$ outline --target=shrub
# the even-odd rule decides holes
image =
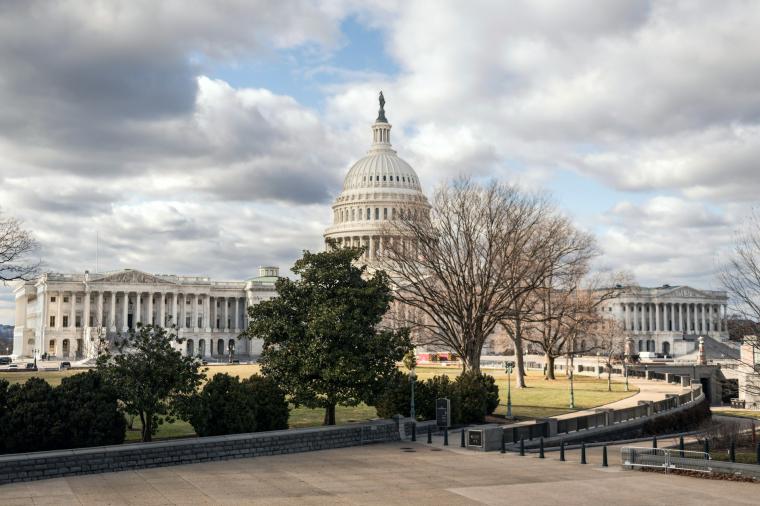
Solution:
[[[380,418],[389,418],[397,414],[406,415],[410,413],[411,401],[411,388],[409,375],[399,371],[389,382],[385,390],[375,401],[375,406],[377,414]],[[416,387],[415,400],[417,403],[419,389]],[[416,414],[419,415],[420,411],[416,408]]]
[[[417,383],[415,394],[415,410],[418,419],[427,420],[436,418],[435,400],[439,398],[449,398],[451,403],[451,420],[453,424],[482,423],[487,415],[495,411],[499,404],[498,388],[493,377],[486,374],[464,373],[452,381],[448,375],[439,375]],[[409,383],[409,375],[399,372],[397,376],[390,382],[386,390],[374,402],[379,417],[388,418],[396,414],[408,415],[410,408],[411,389]]]
[[[125,435],[126,422],[123,413],[119,410],[114,392],[106,386],[100,375],[92,371],[63,379],[60,386],[53,388],[43,379],[34,377],[21,384],[9,385],[7,381],[0,379],[0,453],[27,452],[123,443]]]
[[[271,379],[257,375],[242,381],[236,377],[225,373],[215,375],[191,401],[187,409],[188,420],[199,436],[207,436],[281,429],[287,428],[288,414],[288,406],[284,393]]]
[[[92,370],[61,379],[61,385],[55,389],[60,405],[62,447],[78,447],[97,446],[123,443],[125,436],[126,418],[119,408],[116,393],[103,379],[99,373]]]

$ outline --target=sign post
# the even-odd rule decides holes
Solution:
[[[450,400],[447,398],[440,398],[436,400],[436,416],[437,426],[440,428],[446,428],[450,427],[451,423],[450,404]]]
[[[506,362],[505,367],[508,377],[507,400],[507,410],[506,417],[511,420],[512,416],[511,393],[511,373],[514,366],[514,362]]]

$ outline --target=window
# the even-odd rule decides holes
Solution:
[[[186,316],[185,326],[186,328],[190,328],[191,324],[191,316]]]
[[[66,303],[70,302],[69,301],[69,297],[65,296],[63,298],[63,302]]]
[[[64,327],[68,327],[69,325],[69,319],[67,315],[64,315],[62,321],[62,323]]]
[[[402,182],[405,182],[405,177],[400,178],[402,179]]]
[[[393,208],[392,209],[391,219],[394,220],[396,219],[396,210],[397,209]]]
[[[383,175],[383,181],[386,181],[386,177],[387,176]]]
[[[396,179],[397,183],[399,181],[399,177],[397,174]]]
[[[386,208],[384,208],[383,218],[386,220],[388,219],[388,209]]]
[[[351,220],[354,221],[355,219],[355,209],[351,209]]]
[[[49,327],[55,327],[55,316],[53,315],[51,315],[49,319]]]
[[[375,220],[379,220],[379,208],[375,208]]]
[[[56,302],[56,298],[55,296],[51,296],[50,301],[51,302]]]
[[[197,324],[198,323],[197,327],[199,327],[199,328],[203,326],[202,320],[202,316],[198,316],[198,320]]]
[[[76,296],[75,301],[77,303],[81,303],[81,296]]]
[[[371,210],[370,208],[366,208],[366,219],[369,220],[371,219]]]
[[[81,321],[81,317],[80,315],[76,315],[75,320],[75,327],[79,328],[80,327],[82,326]]]

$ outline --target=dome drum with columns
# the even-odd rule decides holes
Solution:
[[[387,236],[388,222],[404,216],[423,216],[429,212],[430,206],[423,192],[416,173],[410,165],[398,156],[391,146],[390,139],[391,126],[385,116],[383,95],[381,91],[379,116],[372,126],[373,142],[366,155],[352,166],[345,178],[342,191],[333,204],[333,223],[325,230],[324,238],[333,240],[340,246],[364,246],[368,249],[364,259],[371,261],[381,255],[385,244],[399,238]]]

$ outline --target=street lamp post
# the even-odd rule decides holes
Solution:
[[[410,370],[411,397],[411,401],[410,414],[412,421],[416,421],[415,406],[415,390],[416,374],[415,369],[413,366]]]
[[[624,358],[623,366],[624,368],[624,377],[625,381],[624,386],[626,392],[630,391],[629,390],[628,377],[627,367],[627,363]]]
[[[570,409],[575,409],[574,396],[573,370],[573,366],[570,366],[569,369],[570,391],[570,403],[569,405]]]
[[[36,349],[33,349],[34,365],[35,371],[37,368],[37,356],[40,351],[39,349],[35,348]]]
[[[506,362],[505,367],[506,365],[506,371],[508,376],[507,395],[507,410],[506,417],[511,419],[512,417],[511,389],[511,373],[514,365],[513,362]]]

